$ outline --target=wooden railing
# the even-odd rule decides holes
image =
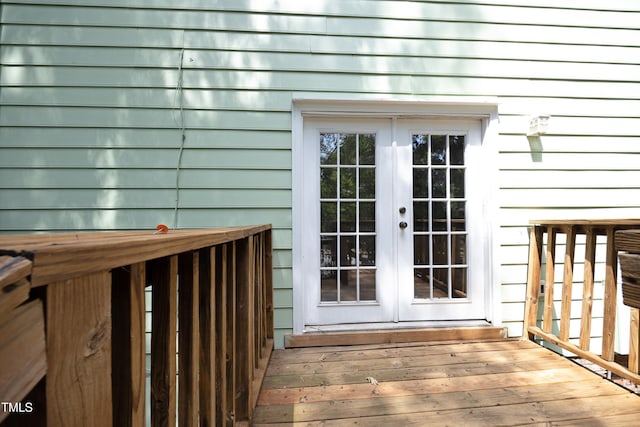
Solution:
[[[145,288],[151,288],[150,421],[152,426],[184,426],[249,425],[273,345],[272,254],[270,225],[206,230],[179,230],[156,234],[152,231],[14,236],[0,236],[0,400],[9,403],[0,408],[0,419],[5,425],[92,426],[145,426],[146,372]]]
[[[593,363],[615,374],[640,384],[637,363],[624,366],[614,361],[616,317],[617,292],[618,257],[615,240],[616,231],[640,228],[640,220],[586,220],[560,221],[531,221],[528,272],[524,321],[524,338],[534,340],[536,336]],[[598,349],[591,349],[594,293],[594,275],[597,258],[598,236],[606,240],[604,262],[605,272],[604,281],[602,325],[602,347]],[[582,283],[582,299],[577,302],[580,308],[580,313],[572,312],[573,301],[572,297],[574,285],[574,261],[577,236],[584,236],[584,277]],[[556,251],[559,235],[564,235],[564,253],[560,312],[558,317],[554,310],[554,301],[559,298],[554,293],[556,271]],[[541,289],[541,272],[544,265],[545,271],[544,299],[541,318],[539,318],[539,301]],[[579,336],[572,341],[570,334],[570,324],[572,318],[580,322]],[[637,342],[630,349],[629,361],[637,360],[638,350]],[[631,335],[637,332],[638,324],[634,324],[632,314]]]

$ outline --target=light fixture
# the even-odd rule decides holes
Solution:
[[[529,121],[529,129],[526,136],[538,136],[542,135],[546,133],[548,128],[548,124],[550,117],[549,115],[539,115],[535,116],[532,116]]]

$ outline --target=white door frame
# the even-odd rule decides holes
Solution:
[[[304,272],[303,247],[305,240],[303,207],[304,199],[304,176],[303,172],[304,158],[304,117],[339,117],[414,118],[463,118],[480,119],[482,123],[481,145],[483,146],[485,161],[494,166],[497,154],[496,142],[498,117],[496,100],[485,98],[466,102],[456,98],[435,98],[416,100],[386,100],[318,99],[298,98],[294,97],[292,111],[292,231],[293,309],[293,333],[300,334],[305,332],[305,300],[304,277],[311,272]],[[497,191],[497,171],[492,168],[487,174],[488,196],[484,206],[485,230],[485,247],[490,266],[485,271],[485,283],[489,284],[486,294],[486,302],[487,320],[498,326],[501,322],[500,311],[498,271],[499,263],[497,259],[497,240],[492,239],[500,225],[496,222],[498,207],[493,201],[497,199],[491,195]]]

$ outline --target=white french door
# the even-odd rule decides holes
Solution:
[[[485,286],[482,271],[486,264],[482,248],[482,188],[479,180],[472,178],[479,172],[480,122],[466,120],[416,120],[385,118],[346,118],[325,117],[304,119],[303,219],[304,234],[302,279],[305,325],[351,324],[356,323],[480,319],[485,319]]]
[[[483,195],[485,190],[482,184],[480,141],[480,122],[465,120],[442,120],[438,121],[398,120],[397,132],[397,168],[396,203],[399,225],[397,229],[398,253],[397,259],[398,317],[399,321],[485,319],[485,290],[487,286],[484,273],[488,266],[483,244]]]

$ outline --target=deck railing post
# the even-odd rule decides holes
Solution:
[[[52,427],[85,426],[89,425],[110,427],[112,423],[112,401],[111,284],[111,273],[104,271],[49,284],[46,299],[47,372],[46,383],[47,413],[47,425]]]

